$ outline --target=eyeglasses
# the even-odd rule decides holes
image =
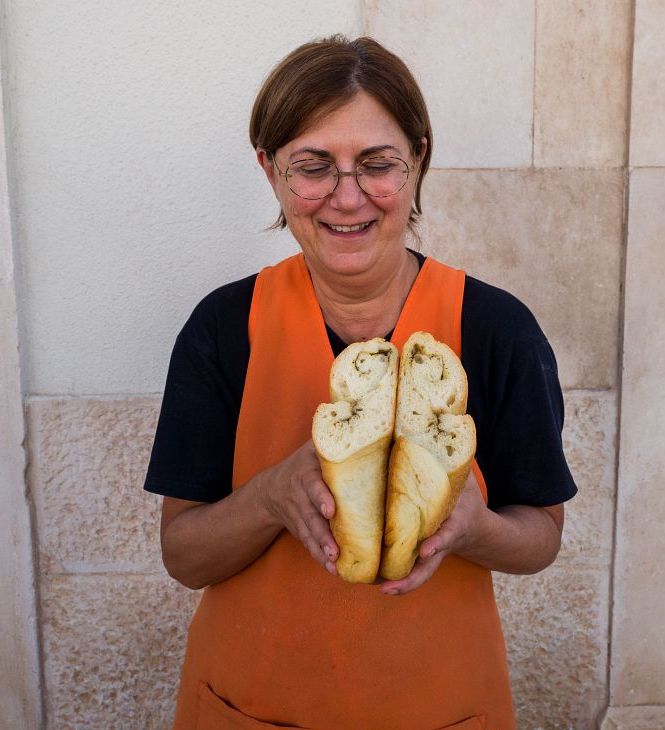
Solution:
[[[383,156],[371,157],[360,162],[353,171],[341,171],[333,162],[322,159],[311,158],[295,161],[283,173],[279,168],[273,155],[273,161],[280,176],[284,177],[290,190],[299,197],[309,200],[318,200],[326,197],[334,192],[341,178],[345,176],[355,176],[358,185],[368,196],[380,198],[390,196],[399,192],[405,185],[413,168],[400,158]]]

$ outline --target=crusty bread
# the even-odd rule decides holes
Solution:
[[[393,430],[396,398],[398,351],[393,345],[379,338],[352,344],[335,359],[330,376],[331,403],[319,405],[313,417],[312,438],[320,461],[323,477],[335,499],[336,511],[331,521],[331,530],[341,552],[336,565],[339,576],[350,582],[371,583],[376,577],[380,561],[388,462]]]
[[[400,435],[396,441],[391,452],[389,471],[389,486],[386,503],[386,521],[384,531],[384,547],[380,570],[382,577],[395,580],[404,577],[411,570],[424,535],[434,533],[440,524],[439,517],[444,511],[449,500],[450,487],[446,472],[438,458],[427,449]]]
[[[460,495],[473,462],[476,443],[475,426],[472,417],[465,414],[467,399],[467,378],[459,358],[448,346],[437,341],[428,333],[416,332],[405,342],[400,362],[395,431],[396,441],[390,461],[386,508],[386,523],[380,573],[384,578],[395,580],[405,577],[412,569],[422,541],[433,534],[452,511]]]

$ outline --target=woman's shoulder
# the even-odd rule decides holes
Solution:
[[[462,314],[462,332],[489,344],[498,338],[504,342],[529,339],[544,339],[545,336],[536,318],[528,306],[512,293],[471,276],[467,275],[465,284]]]
[[[230,310],[249,310],[256,280],[258,274],[256,273],[244,278],[224,284],[205,295],[198,303],[192,313],[192,317],[199,318],[206,318],[221,313],[228,315]]]
[[[246,329],[257,274],[253,274],[247,277],[227,283],[213,290],[207,294],[197,303],[183,327],[181,334],[196,333],[202,334],[206,331],[210,336],[221,328],[226,330],[239,328]]]

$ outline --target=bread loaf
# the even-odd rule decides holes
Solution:
[[[394,425],[397,379],[398,351],[393,345],[379,338],[352,344],[337,357],[331,369],[330,382],[331,403],[319,405],[314,415],[312,433],[313,441],[321,466],[323,477],[335,499],[336,511],[331,521],[331,531],[341,551],[336,566],[339,576],[350,582],[372,583],[376,577],[381,554],[388,461]]]
[[[416,332],[405,342],[400,361],[395,430],[396,441],[390,459],[386,506],[386,519],[380,573],[385,579],[398,580],[409,574],[417,557],[421,542],[435,532],[452,511],[463,488],[472,465],[476,446],[475,426],[472,417],[465,414],[468,390],[466,374],[458,357],[448,346],[437,341],[428,333]]]

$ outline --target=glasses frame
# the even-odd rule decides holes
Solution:
[[[284,172],[281,171],[276,161],[275,155],[273,153],[272,160],[278,172],[279,176],[284,177],[288,187],[291,192],[302,199],[309,200],[322,200],[334,193],[338,186],[341,178],[349,176],[355,177],[357,185],[365,195],[374,198],[383,198],[390,197],[397,194],[404,188],[408,181],[411,172],[415,169],[415,165],[409,166],[407,162],[400,157],[381,155],[375,155],[365,158],[357,164],[355,170],[349,171],[342,171],[334,162],[320,158],[304,158],[296,162],[301,163],[311,161],[325,161],[332,165],[337,172],[332,174],[338,178],[332,190],[324,195],[316,198],[306,197],[293,190],[289,183],[289,177],[293,177],[293,175],[289,175],[289,171],[293,165],[289,165]],[[396,191],[387,195],[373,195],[365,190],[360,183],[359,179],[362,175],[359,169],[361,165],[370,160],[381,160],[379,159],[396,160],[402,163],[406,169],[406,175],[402,184]]]

